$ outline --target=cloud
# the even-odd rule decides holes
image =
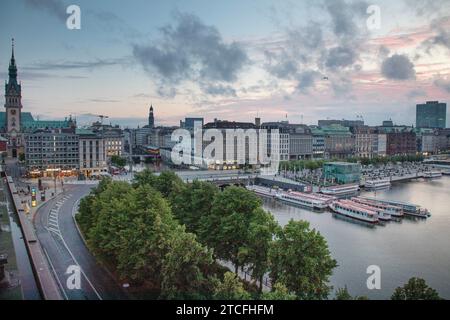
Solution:
[[[112,66],[121,65],[127,64],[128,59],[122,58],[116,59],[98,59],[91,61],[73,61],[51,62],[37,62],[31,65],[24,67],[25,70],[43,70],[52,71],[80,69],[93,69]]]
[[[334,34],[338,37],[348,38],[352,38],[360,32],[355,22],[355,18],[361,18],[366,15],[366,11],[369,5],[364,1],[359,1],[347,2],[343,0],[324,0],[324,6],[331,18],[332,27]]]
[[[160,41],[155,41],[148,45],[134,45],[133,50],[134,56],[144,69],[148,73],[154,78],[156,74],[162,83],[176,85],[184,81],[207,82],[218,82],[231,83],[237,80],[239,74],[249,62],[247,54],[241,45],[236,42],[225,43],[216,27],[205,25],[197,16],[190,14],[175,13],[176,24],[166,26],[160,29],[162,37]]]
[[[434,35],[423,42],[427,52],[429,53],[434,47],[438,46],[442,46],[450,50],[450,33],[448,30],[450,27],[450,17],[444,17],[446,18],[439,19],[432,21],[431,25],[431,29],[434,33]]]
[[[414,10],[417,16],[426,16],[435,15],[444,12],[450,8],[450,0],[405,0],[405,3],[409,9],[410,8]]]
[[[204,87],[203,91],[207,94],[214,96],[228,96],[237,97],[237,95],[236,91],[233,87],[229,86],[219,85],[209,85]]]
[[[304,93],[308,92],[309,89],[315,86],[316,81],[322,76],[319,72],[313,70],[309,70],[301,73],[297,76],[298,84],[297,83],[297,88],[300,92]]]
[[[413,99],[422,97],[426,97],[427,95],[426,91],[422,89],[413,89],[415,90],[411,90],[407,95],[407,96],[409,99]]]
[[[439,78],[434,81],[435,86],[436,86],[442,90],[448,93],[450,93],[450,78],[445,79],[443,78]]]
[[[59,0],[25,0],[25,4],[33,9],[45,11],[60,20],[65,22],[67,18],[66,12],[67,6],[63,1]]]
[[[397,80],[406,80],[415,79],[416,75],[415,68],[414,70],[414,65],[406,55],[400,55],[396,54],[384,60],[381,67],[381,71],[383,76],[388,79]]]
[[[325,63],[327,68],[334,70],[347,67],[352,65],[356,62],[357,58],[357,54],[352,48],[348,47],[337,47],[330,49],[326,58],[326,62]]]

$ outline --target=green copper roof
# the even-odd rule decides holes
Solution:
[[[65,120],[61,121],[57,121],[37,120],[34,119],[31,113],[27,112],[21,112],[21,127],[23,132],[30,132],[39,129],[53,128],[54,129],[67,128],[70,126],[69,121]],[[6,125],[6,112],[0,112],[0,128],[5,129]]]

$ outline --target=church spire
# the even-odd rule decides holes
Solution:
[[[14,38],[12,38],[12,53],[9,68],[9,82],[12,83],[17,83],[17,68],[14,53]]]

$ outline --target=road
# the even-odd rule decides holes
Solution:
[[[93,256],[89,251],[80,235],[73,219],[73,215],[81,198],[88,194],[92,186],[86,185],[74,185],[65,187],[65,193],[60,195],[54,199],[50,200],[39,208],[36,213],[35,220],[36,233],[41,245],[46,253],[65,299],[72,300],[106,300],[127,299],[128,297],[124,291],[104,268],[98,264]],[[68,280],[71,274],[65,274],[70,266],[79,266],[81,270],[81,284],[80,289],[72,289],[67,284]]]

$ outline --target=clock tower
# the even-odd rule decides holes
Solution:
[[[6,124],[5,128],[9,138],[9,142],[8,145],[11,150],[12,156],[17,156],[18,150],[22,147],[21,130],[21,111],[22,107],[21,98],[22,98],[21,91],[21,85],[17,79],[17,67],[14,55],[14,39],[12,39],[12,54],[9,66],[9,77],[8,81],[5,85],[5,98],[6,120]]]

